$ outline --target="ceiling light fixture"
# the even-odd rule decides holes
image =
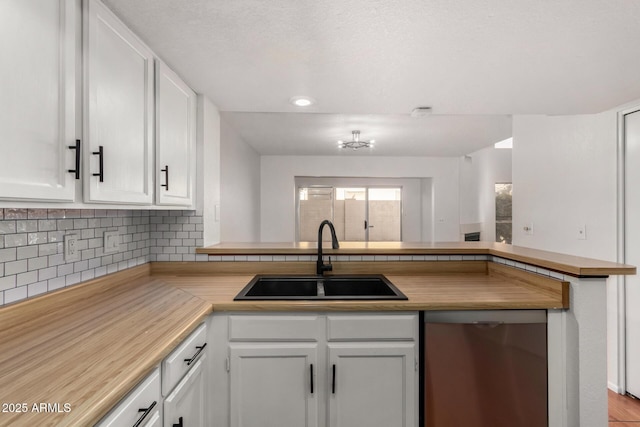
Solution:
[[[309,97],[305,96],[297,96],[290,98],[290,103],[296,106],[301,107],[306,107],[314,104],[315,100]]]
[[[339,148],[350,148],[354,150],[362,148],[371,148],[374,144],[376,140],[370,140],[368,141],[364,140],[360,140],[360,131],[355,129],[352,133],[352,141],[338,141]]]
[[[413,109],[410,115],[414,118],[417,118],[429,116],[432,112],[432,107],[422,106],[421,107],[417,107]]]

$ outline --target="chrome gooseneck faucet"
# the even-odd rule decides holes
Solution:
[[[332,271],[332,266],[331,261],[329,256],[329,264],[325,265],[323,259],[322,240],[322,234],[324,226],[328,225],[331,233],[332,243],[332,249],[339,249],[339,244],[336,235],[334,226],[331,221],[327,220],[323,220],[320,225],[318,232],[318,248],[317,271],[317,275],[323,275],[325,271]]]

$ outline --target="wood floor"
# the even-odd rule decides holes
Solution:
[[[634,399],[630,397],[620,395],[610,390],[608,391],[609,401],[609,427],[640,427],[640,399]]]

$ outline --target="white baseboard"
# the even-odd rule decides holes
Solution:
[[[613,383],[614,382],[609,381],[608,384],[608,388],[613,391],[617,393],[621,393],[623,391],[618,387],[619,386]]]

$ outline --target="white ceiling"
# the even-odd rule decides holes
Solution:
[[[335,148],[335,140],[349,138],[351,131],[359,128],[364,139],[377,139],[374,155],[463,155],[511,135],[509,114],[577,114],[601,112],[640,97],[640,1],[634,0],[482,0],[104,0],[108,5],[198,92],[206,94],[224,113],[224,118],[261,154],[345,154]],[[309,95],[318,103],[304,111],[287,103],[295,95]],[[425,119],[411,119],[407,116],[415,106],[432,106],[434,115]]]

